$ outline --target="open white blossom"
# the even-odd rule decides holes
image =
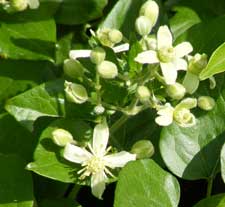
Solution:
[[[100,199],[102,198],[102,195],[105,189],[105,184],[107,181],[107,175],[113,176],[111,172],[110,172],[108,168],[113,169],[117,167],[122,167],[128,162],[136,159],[136,155],[129,153],[125,151],[122,151],[118,153],[108,155],[110,147],[106,149],[108,141],[109,135],[109,131],[108,127],[106,123],[102,123],[95,126],[94,130],[93,137],[92,145],[88,144],[89,151],[84,148],[79,147],[70,143],[67,144],[64,151],[64,158],[72,162],[76,163],[81,164],[83,168],[77,174],[81,174],[80,179],[83,179],[88,176],[91,176],[91,186],[93,195]]]
[[[173,48],[172,42],[173,42],[172,38],[172,34],[167,26],[161,26],[158,31],[157,34],[157,46],[156,51],[152,50],[149,50],[139,53],[135,59],[135,61],[136,61],[143,64],[152,64],[159,63],[166,83],[169,85],[171,84],[175,84],[177,76],[177,71],[180,70],[187,70],[187,63],[183,58],[184,56],[189,54],[193,49],[190,43],[189,42],[185,42],[181,43],[174,47]]]

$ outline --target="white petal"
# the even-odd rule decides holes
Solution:
[[[100,171],[99,173],[93,174],[91,178],[91,182],[92,194],[96,197],[100,199],[102,199],[102,195],[105,189],[105,182],[107,178],[104,172],[105,171]]]
[[[155,122],[159,125],[162,126],[166,126],[170,125],[173,121],[173,117],[165,116],[159,116],[155,118]]]
[[[96,155],[100,156],[104,156],[108,141],[109,135],[109,129],[106,123],[103,123],[96,125],[94,129],[93,138],[93,150]]]
[[[83,58],[90,57],[91,51],[92,50],[71,50],[69,53],[69,57],[72,59]]]
[[[84,162],[91,158],[92,156],[88,151],[84,149],[69,143],[68,143],[65,148],[64,151],[64,155],[63,153],[64,158],[70,161],[75,163],[79,163],[79,164]]]
[[[109,155],[108,155],[104,157],[105,165],[108,166],[113,169],[114,168],[118,167],[122,167],[128,162],[134,160],[136,160],[136,155],[134,154],[129,153],[125,151],[124,151],[117,153]]]
[[[161,68],[162,72],[163,75],[165,80],[166,84],[171,85],[171,84],[175,84],[177,76],[177,72],[176,67],[174,64],[169,62],[170,63],[160,63]]]
[[[172,46],[172,35],[168,27],[169,26],[160,26],[158,31],[157,34],[157,45],[158,49],[166,47],[167,48],[173,47]]]
[[[179,44],[173,49],[175,49],[176,57],[184,57],[184,56],[189,54],[189,53],[193,51],[193,49],[192,45],[188,42],[184,42]]]
[[[119,53],[122,52],[130,50],[129,49],[129,44],[127,43],[123,44],[122,44],[112,48],[115,53]]]
[[[179,58],[175,60],[174,63],[177,71],[178,70],[187,70],[188,65],[187,64],[187,63],[184,59],[180,58]]]
[[[39,4],[39,0],[28,0],[28,4],[31,9],[35,9],[38,8],[40,3]]]
[[[154,51],[152,50],[148,50],[150,51],[145,51],[138,54],[136,58],[134,59],[135,61],[143,64],[147,64],[158,63],[159,61],[158,56],[157,58],[157,53]]]

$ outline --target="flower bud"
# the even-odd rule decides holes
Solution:
[[[136,94],[140,101],[143,102],[147,101],[150,97],[150,93],[149,89],[145,86],[139,86],[137,89],[137,94]]]
[[[175,107],[174,113],[173,114],[173,118],[180,126],[185,127],[190,127],[196,124],[196,120],[194,116],[190,111],[189,109],[182,107]]]
[[[199,75],[199,74],[207,65],[208,59],[207,61],[207,56],[208,55],[204,54],[201,55],[197,53],[194,57],[190,60],[188,68],[188,71],[194,74]]]
[[[69,77],[74,78],[78,78],[83,76],[84,72],[84,68],[82,64],[77,60],[70,59],[66,59],[64,62],[63,69],[65,74]]]
[[[151,31],[152,27],[152,23],[150,19],[148,17],[144,16],[141,16],[137,18],[135,24],[136,31],[142,36],[148,35]]]
[[[67,143],[71,143],[75,141],[74,139],[73,141],[73,136],[67,131],[63,129],[55,129],[52,133],[52,138],[55,144],[62,147],[66,146]]]
[[[156,38],[152,37],[149,37],[147,36],[143,38],[140,40],[141,47],[142,45],[143,50],[156,50],[157,48],[157,43]]]
[[[137,141],[132,147],[131,152],[132,154],[136,154],[137,159],[139,159],[150,158],[154,153],[154,147],[152,143],[148,140],[139,140],[141,141]]]
[[[215,101],[212,97],[208,96],[200,96],[198,99],[198,107],[204,110],[209,111],[213,109],[215,105]]]
[[[112,79],[116,77],[118,75],[118,71],[117,66],[112,62],[108,61],[104,61],[102,62],[98,65],[97,66],[97,70],[99,74],[102,78],[108,79]]]
[[[28,5],[28,1],[26,0],[11,0],[11,2],[10,2],[13,9],[15,9],[17,11],[22,11],[26,9]]]
[[[122,41],[123,36],[121,32],[120,31],[116,29],[112,29],[108,34],[109,39],[112,43],[116,44]]]
[[[182,100],[176,107],[178,108],[178,107],[182,108],[191,109],[196,107],[197,105],[197,99],[195,98],[186,98]]]
[[[169,85],[167,86],[166,91],[169,97],[170,97],[176,100],[179,100],[183,98],[186,92],[186,90],[182,84],[176,82],[175,84]]]
[[[113,47],[114,43],[109,39],[109,32],[112,30],[109,28],[102,28],[98,30],[97,33],[97,37],[102,45],[109,47]]]
[[[92,63],[97,64],[99,64],[105,60],[105,58],[106,54],[104,49],[100,47],[97,47],[95,48],[91,51],[90,58],[92,62]]]
[[[155,1],[149,0],[143,4],[140,10],[139,14],[140,16],[144,16],[148,17],[151,21],[152,22],[152,26],[154,26],[156,23],[158,18],[159,12],[159,8],[158,4]]]
[[[100,115],[104,113],[105,112],[105,108],[101,105],[98,105],[94,107],[94,113],[98,115]]]
[[[73,83],[71,82],[66,81],[65,84],[65,94],[68,101],[73,102],[79,104],[81,104],[87,101],[88,97],[87,91],[86,90],[82,85]]]

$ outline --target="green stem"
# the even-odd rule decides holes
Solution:
[[[128,120],[129,116],[124,114],[111,126],[110,131],[111,134],[115,133],[124,123]]]
[[[75,199],[79,191],[81,186],[76,184],[75,183],[72,189],[69,193],[67,197],[68,198]]]
[[[213,183],[213,177],[209,177],[207,181],[208,181],[207,190],[206,198],[207,196],[207,198],[211,196]]]

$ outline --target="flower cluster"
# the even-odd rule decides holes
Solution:
[[[212,98],[208,96],[196,97],[195,93],[199,86],[200,81],[199,76],[200,72],[207,66],[207,54],[198,54],[191,55],[193,48],[189,42],[184,42],[174,45],[172,33],[167,25],[157,27],[157,23],[159,14],[159,7],[154,0],[149,0],[140,7],[139,16],[134,23],[137,33],[137,40],[136,44],[129,44],[118,29],[112,28],[100,28],[95,32],[91,30],[92,39],[89,50],[70,50],[70,59],[66,60],[64,64],[64,71],[67,77],[74,80],[72,82],[68,81],[65,82],[65,92],[68,101],[78,104],[89,103],[93,106],[93,110],[92,114],[96,116],[104,116],[118,111],[130,116],[134,115],[148,108],[156,109],[158,116],[155,120],[158,125],[167,126],[174,122],[183,127],[188,127],[193,126],[196,122],[195,116],[191,113],[191,109],[197,107],[207,111],[213,109],[215,102]],[[124,89],[127,95],[125,100],[122,105],[114,103],[107,103],[104,97],[106,83],[112,84]],[[92,64],[95,72],[95,76],[90,76],[90,69],[85,67],[81,62],[82,59]],[[128,53],[137,43],[141,51],[131,58]],[[215,80],[211,76],[211,88],[215,87]],[[108,52],[114,53],[114,58],[108,59]],[[136,64],[136,68],[131,68],[130,61],[132,61]],[[155,35],[152,34],[153,28],[158,29]]]

